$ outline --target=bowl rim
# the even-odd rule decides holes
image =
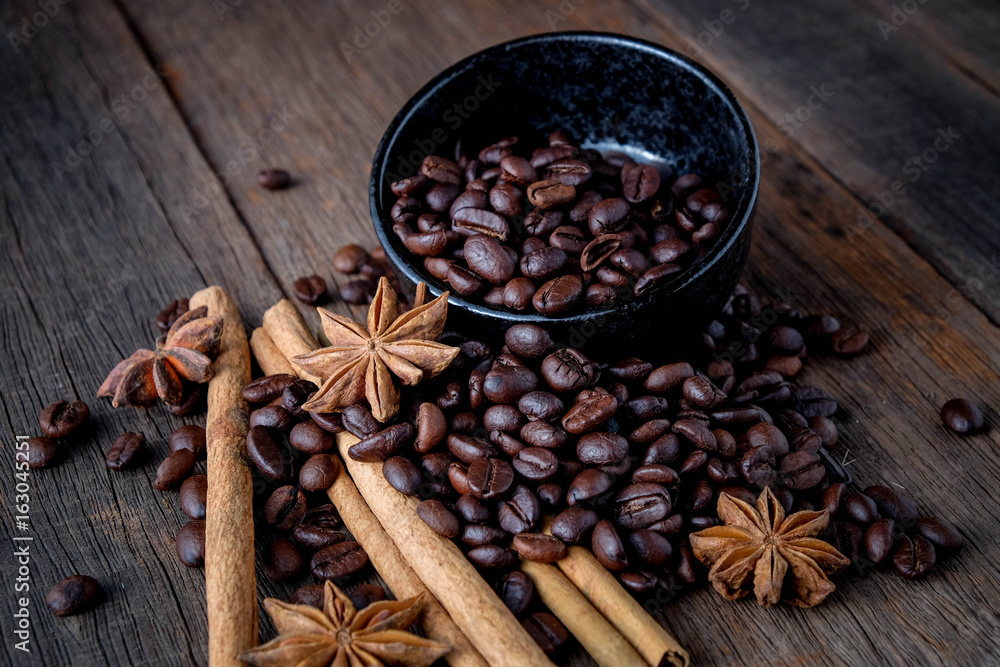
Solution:
[[[749,225],[756,207],[760,183],[760,155],[755,131],[746,111],[734,93],[718,76],[696,61],[676,51],[641,38],[601,31],[574,30],[541,33],[501,42],[466,56],[434,76],[407,100],[388,125],[374,153],[369,177],[369,206],[372,223],[379,241],[396,269],[403,272],[411,283],[425,282],[430,295],[437,297],[447,290],[449,304],[484,318],[504,320],[512,324],[530,323],[538,325],[567,326],[589,322],[596,318],[611,316],[625,308],[636,310],[653,301],[655,295],[677,292],[698,280],[733,248]],[[396,250],[390,237],[391,220],[381,206],[383,188],[388,187],[384,175],[387,166],[388,148],[419,106],[424,104],[457,74],[467,69],[476,61],[515,46],[557,40],[609,43],[640,51],[671,62],[695,75],[729,103],[750,150],[750,192],[736,212],[720,238],[705,256],[673,278],[648,290],[638,297],[608,308],[585,310],[561,317],[546,316],[535,311],[521,312],[468,300],[445,287],[441,288],[438,280]]]

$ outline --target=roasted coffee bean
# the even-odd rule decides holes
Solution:
[[[454,538],[459,534],[460,526],[458,518],[438,499],[429,499],[421,502],[417,507],[417,513],[421,520],[435,532],[447,538]]]
[[[460,496],[456,503],[455,508],[458,513],[466,522],[473,523],[482,523],[486,521],[492,516],[489,508],[483,500],[470,494]]]
[[[666,485],[674,485],[678,483],[680,478],[676,471],[664,464],[655,463],[641,465],[632,472],[632,483],[652,483]]]
[[[576,196],[576,190],[574,186],[555,180],[544,180],[534,182],[527,187],[527,196],[532,205],[540,209],[546,210],[565,205],[573,201]]]
[[[359,543],[352,541],[344,541],[324,548],[317,552],[312,558],[310,566],[313,576],[322,580],[334,580],[349,576],[359,571],[368,564],[368,556]]]
[[[583,292],[583,285],[579,277],[575,275],[563,275],[552,279],[542,285],[536,292],[532,300],[533,305],[537,311],[545,315],[551,316],[563,314],[572,309],[582,300]]]
[[[506,330],[505,337],[505,342],[511,351],[521,357],[528,359],[538,359],[551,352],[555,346],[550,336],[546,330],[536,325],[528,324],[517,324]]]
[[[826,470],[817,454],[806,451],[797,451],[784,456],[781,460],[780,464],[781,482],[787,487],[794,490],[802,490],[814,488],[820,483],[826,474]]]
[[[552,654],[559,650],[568,640],[569,634],[561,622],[554,616],[546,612],[537,612],[520,622],[522,626],[543,651],[547,654]]]
[[[558,537],[542,533],[521,533],[514,536],[512,546],[522,558],[533,561],[551,563],[560,560],[566,556],[568,551],[566,545]]]
[[[960,549],[964,544],[964,538],[954,525],[944,520],[933,517],[921,517],[916,524],[916,529],[918,533],[932,543],[936,549],[943,549],[947,551],[954,551]]]
[[[794,393],[796,408],[802,415],[808,418],[819,416],[831,417],[837,411],[837,403],[835,399],[825,392],[814,387],[796,387]]]
[[[502,295],[502,304],[509,308],[520,311],[525,309],[531,306],[531,301],[537,289],[532,281],[523,277],[517,277],[508,282],[503,288]]]
[[[285,189],[291,184],[291,177],[287,171],[280,169],[271,168],[260,170],[257,175],[258,186],[271,191]]]
[[[893,555],[892,561],[893,567],[898,574],[907,579],[917,579],[924,576],[935,567],[937,560],[936,552],[932,543],[920,534],[912,537],[903,536]]]
[[[709,457],[708,452],[701,450],[695,450],[686,457],[677,469],[678,473],[683,477],[687,476],[706,467]]]
[[[182,510],[190,519],[205,519],[206,513],[207,485],[207,476],[203,475],[193,475],[185,480],[181,485],[179,495],[179,503]]]
[[[482,568],[489,569],[507,569],[518,563],[518,555],[514,550],[493,544],[485,544],[471,549],[466,555],[470,561]],[[469,526],[466,528],[474,528],[477,526]]]
[[[387,599],[386,591],[379,585],[368,583],[362,583],[351,591],[348,596],[356,610],[361,610],[375,603]]]
[[[791,355],[797,355],[804,349],[804,341],[802,336],[798,330],[787,326],[778,325],[772,328],[768,335],[768,340],[772,348],[781,353]]]
[[[540,209],[533,209],[526,217],[524,221],[524,227],[527,233],[531,234],[533,238],[547,236],[563,224],[563,213],[560,211],[547,211]]]
[[[177,487],[188,475],[194,466],[195,462],[195,454],[187,449],[180,449],[173,452],[159,465],[153,487],[159,490],[165,490]]]
[[[248,457],[260,473],[271,479],[277,481],[286,481],[291,478],[292,470],[291,459],[286,437],[280,432],[257,424],[249,430],[247,438],[247,451]],[[191,461],[195,460],[192,454]]]
[[[627,435],[627,439],[631,442],[638,444],[648,445],[655,441],[669,431],[672,423],[667,419],[661,419],[650,420],[640,425],[634,429]],[[627,403],[627,394],[622,394],[626,399]]]
[[[548,241],[550,246],[560,249],[570,255],[581,255],[585,249],[589,242],[589,237],[579,227],[563,225],[556,228],[549,236]]]
[[[463,296],[472,296],[482,291],[485,285],[476,273],[456,264],[450,267],[447,280],[455,292]]]
[[[740,477],[740,473],[735,464],[730,461],[713,457],[709,459],[706,465],[706,473],[710,481],[716,485],[726,485],[734,483]]]
[[[422,162],[420,168],[420,173],[435,181],[457,185],[461,185],[461,171],[455,162],[439,156],[429,155]]]
[[[528,447],[517,452],[513,459],[513,466],[516,471],[527,479],[540,482],[550,479],[559,472],[559,460],[551,450],[537,447]]]
[[[624,572],[619,575],[619,580],[623,587],[634,595],[638,596],[649,593],[659,585],[659,578],[650,572],[640,571],[638,572]]]
[[[760,489],[773,486],[777,479],[777,472],[775,468],[775,452],[768,446],[764,445],[748,450],[741,462],[741,471],[746,482],[755,488]]]
[[[302,464],[299,473],[299,485],[307,491],[324,491],[332,486],[340,472],[340,460],[330,454],[314,454]]]
[[[447,426],[445,416],[439,407],[433,403],[425,402],[420,404],[416,419],[416,435],[414,447],[418,452],[425,453],[435,448],[444,438],[447,432]]]
[[[503,459],[491,458],[481,458],[474,461],[469,465],[467,475],[468,483],[472,494],[486,500],[490,500],[502,496],[510,487],[514,479],[514,471],[510,464]]]
[[[947,401],[942,407],[940,412],[943,423],[953,432],[962,434],[975,432],[981,430],[984,424],[984,417],[978,406],[965,399],[958,398]]]
[[[563,428],[568,432],[579,435],[591,432],[599,428],[615,415],[618,407],[618,400],[609,394],[603,394],[579,402],[572,406],[565,414],[562,419]]]
[[[511,180],[510,182],[520,187],[525,187],[537,179],[536,172],[530,161],[524,158],[515,156],[507,156],[500,161],[500,166],[503,171]]]
[[[164,405],[171,414],[177,417],[182,417],[192,414],[203,412],[206,408],[207,384],[189,386],[185,388],[185,393],[182,402],[176,405]]]
[[[523,396],[537,387],[539,378],[529,368],[518,366],[498,366],[485,375],[482,389],[485,396],[495,403],[506,404],[515,404]]]
[[[159,330],[166,333],[177,319],[189,311],[189,301],[186,297],[169,302],[156,317],[154,321]]]
[[[519,617],[525,613],[530,606],[534,596],[534,584],[528,576],[519,570],[515,570],[504,575],[497,586],[497,594],[514,616]]]
[[[76,574],[62,579],[51,588],[46,597],[46,605],[55,616],[62,617],[73,615],[90,609],[102,596],[102,590],[97,580],[90,576]]]
[[[29,468],[35,469],[47,467],[56,462],[62,454],[62,450],[58,442],[51,438],[42,436],[30,438],[27,442],[28,452],[28,464]],[[137,434],[127,434],[125,435],[132,436]]]
[[[321,585],[306,585],[297,589],[289,596],[288,601],[291,604],[298,604],[310,606],[319,609],[323,609],[324,595],[324,587]]]
[[[586,469],[574,477],[567,493],[567,503],[572,506],[599,496],[609,490],[613,482],[612,478],[602,470],[596,469]]]
[[[588,227],[595,238],[608,234],[612,234],[621,230],[629,223],[631,208],[626,200],[619,198],[609,198],[595,204],[590,210],[588,216]]]
[[[347,274],[356,273],[360,264],[368,260],[368,253],[361,246],[354,244],[348,244],[339,248],[333,258],[333,267],[336,272]],[[404,196],[410,194],[427,183],[426,177],[418,175],[398,183],[402,191],[396,192],[394,183],[394,191],[397,195]]]
[[[251,429],[257,426],[264,427],[285,433],[289,433],[295,422],[291,415],[285,408],[275,405],[269,405],[257,409],[250,413],[249,426]]]
[[[504,540],[508,537],[507,533],[499,528],[491,526],[479,524],[471,524],[463,526],[461,534],[461,541],[468,546],[473,548],[492,544]]]
[[[511,155],[511,147],[517,144],[518,138],[513,136],[507,137],[483,149],[479,154],[479,160],[484,163],[489,164],[496,164],[501,163],[504,157]]]
[[[662,534],[646,529],[641,529],[632,532],[628,537],[628,543],[634,553],[640,561],[652,567],[659,567],[665,565],[673,553],[672,545]]]
[[[556,247],[546,246],[524,255],[520,260],[520,269],[522,274],[528,278],[541,281],[546,281],[565,271],[569,258],[565,251]]]
[[[865,545],[870,559],[876,564],[883,563],[892,551],[896,540],[896,528],[895,523],[892,519],[885,518],[874,521],[868,528],[865,534]]]
[[[543,505],[547,505],[551,508],[557,508],[561,507],[564,493],[564,489],[562,485],[554,482],[540,484],[536,489],[536,494]]]
[[[845,505],[846,513],[851,519],[865,527],[879,518],[877,507],[874,501],[866,495],[859,493],[854,493],[846,498]]]
[[[317,454],[330,451],[334,446],[333,435],[319,426],[315,421],[309,420],[295,425],[291,430],[288,439],[290,445],[300,451],[310,454]]]
[[[513,278],[516,268],[515,262],[494,237],[483,235],[475,235],[466,239],[464,246],[464,258],[469,268],[479,276],[495,285],[504,285]]]
[[[89,407],[82,401],[76,400],[71,402],[65,401],[55,401],[46,406],[39,415],[39,424],[45,435],[54,438],[67,438],[88,421],[90,413]]]
[[[560,416],[564,411],[564,404],[557,396],[545,391],[532,391],[519,398],[518,407],[521,413],[525,415],[530,421],[550,421]]]
[[[562,158],[549,163],[546,167],[545,178],[555,180],[575,187],[583,184],[591,177],[591,169],[589,164],[582,160],[570,158]]]
[[[414,430],[411,424],[405,422],[387,428],[351,446],[348,450],[348,454],[353,460],[363,462],[382,462],[398,452],[413,439]]]
[[[496,450],[489,442],[477,437],[458,434],[451,434],[447,436],[447,446],[452,455],[459,459],[468,465],[480,458],[496,457]]]
[[[378,422],[367,408],[359,404],[353,404],[343,408],[341,415],[344,428],[353,435],[362,440],[378,433],[381,427]]]
[[[520,433],[520,439],[530,446],[552,449],[556,449],[566,444],[568,438],[566,432],[560,428],[547,422],[539,421],[530,421],[521,428]]]
[[[810,428],[804,428],[793,431],[793,436],[788,446],[793,450],[797,452],[809,452],[818,453],[822,447],[822,439]],[[781,440],[777,440],[778,444],[781,445]]]
[[[407,496],[415,496],[419,491],[422,481],[419,468],[410,460],[404,457],[394,456],[387,459],[383,464],[382,471],[385,478],[394,489]]]
[[[204,520],[192,520],[180,528],[175,537],[176,552],[180,561],[188,567],[199,567],[203,565],[205,556],[206,525]]]
[[[666,414],[669,405],[667,399],[657,396],[648,395],[638,397],[631,399],[622,406],[621,414],[625,417],[637,421],[645,421],[662,417]]]
[[[325,300],[327,296],[327,285],[325,280],[321,276],[315,275],[297,278],[293,284],[293,293],[297,299],[303,303],[310,305],[315,305]]]
[[[492,211],[473,208],[463,208],[452,213],[452,221],[457,230],[472,234],[482,234],[495,238],[502,242],[507,240],[510,233],[509,223],[500,215]]]
[[[472,493],[471,487],[468,481],[468,467],[462,463],[456,462],[451,462],[448,468],[448,477],[449,483],[453,489],[462,495]]]
[[[257,404],[269,403],[282,395],[285,388],[298,378],[289,374],[275,374],[262,377],[249,383],[243,387],[241,393],[246,402]]]
[[[616,520],[619,525],[631,529],[638,529],[647,527],[669,515],[672,505],[670,497],[665,488],[657,484],[649,483],[636,483],[625,488],[616,498]]]
[[[542,362],[541,373],[547,384],[557,393],[563,393],[580,390],[595,382],[600,372],[596,364],[580,352],[571,348],[563,348],[547,356]]]
[[[769,414],[763,409],[755,405],[741,407],[736,407],[725,409],[717,409],[711,413],[711,418],[723,426],[734,428],[748,428],[755,424],[762,422],[766,422],[770,423],[772,420]]]
[[[340,520],[333,505],[326,504],[305,511],[294,526],[292,534],[295,541],[306,548],[315,550],[323,548],[346,540],[346,534],[339,530]]]
[[[889,487],[878,485],[874,485],[866,488],[863,493],[874,500],[881,516],[893,519],[905,527],[914,525],[919,516],[916,505],[907,497]]]
[[[274,581],[284,581],[295,577],[301,570],[304,560],[299,550],[289,540],[279,539],[271,543],[267,548],[265,557],[261,564],[265,574]]]
[[[282,406],[294,417],[300,419],[305,418],[309,415],[302,407],[317,390],[316,384],[306,380],[297,380],[288,385],[282,393]]]
[[[511,405],[494,405],[487,409],[483,415],[482,426],[489,431],[497,430],[507,432],[518,432],[526,421],[525,416],[515,407]]]
[[[681,386],[689,378],[694,376],[694,371],[690,364],[686,362],[680,362],[660,367],[650,372],[645,382],[645,388],[649,391],[656,393],[664,393],[675,389]]]
[[[838,355],[848,357],[856,355],[863,351],[867,347],[870,337],[868,332],[853,326],[849,326],[840,329],[832,334],[831,339],[831,347]]]
[[[181,449],[188,449],[198,456],[205,448],[206,442],[206,432],[203,427],[196,425],[185,425],[176,429],[171,435],[169,445],[172,452]]]
[[[649,269],[649,265],[648,261],[643,253],[633,248],[621,248],[613,253],[609,258],[609,265],[634,278],[641,276]]]
[[[359,279],[346,282],[340,285],[338,289],[338,294],[341,300],[349,304],[360,305],[370,302],[375,293],[375,286],[372,281],[365,279]]]
[[[726,395],[709,379],[703,376],[693,376],[686,379],[683,384],[683,394],[685,398],[692,405],[699,408],[709,409],[714,407],[726,399]]]
[[[824,491],[821,502],[821,508],[827,511],[831,518],[837,515],[844,504],[847,498],[850,493],[846,484],[842,483],[833,483]]]
[[[498,520],[500,527],[509,533],[514,534],[528,531],[533,528],[540,517],[540,506],[537,498],[529,488],[522,485],[518,485],[508,500],[501,503],[498,510]]]
[[[609,259],[614,253],[618,251],[622,244],[622,237],[618,234],[613,233],[600,235],[588,243],[582,252],[580,265],[582,270],[587,271],[592,271]]]
[[[629,564],[625,550],[620,538],[612,523],[607,520],[601,520],[594,527],[591,540],[591,548],[594,555],[600,563],[613,572],[619,572],[625,570]]]
[[[405,247],[411,252],[419,256],[426,257],[431,257],[439,255],[444,252],[449,242],[449,234],[443,230],[436,230],[424,233],[415,233],[407,235],[404,241]]]
[[[523,196],[523,191],[510,182],[506,181],[498,181],[496,185],[490,190],[489,195],[490,204],[496,212],[502,215],[517,219],[523,217],[524,207],[522,200]]]
[[[642,465],[657,464],[671,464],[679,457],[680,451],[680,446],[679,441],[676,435],[672,433],[666,433],[653,442],[647,449],[642,460]],[[707,462],[707,454],[705,454],[705,459]]]
[[[700,450],[704,451],[708,453],[713,453],[717,451],[718,445],[715,435],[706,422],[700,419],[690,418],[676,420],[672,426],[672,430],[679,435],[682,436]]]
[[[290,530],[305,513],[307,503],[304,493],[294,486],[286,485],[275,490],[268,499],[264,508],[264,515],[266,522],[279,530]]]
[[[833,421],[826,417],[820,416],[815,416],[809,420],[809,426],[821,439],[824,446],[828,448],[833,448],[838,444],[839,438],[838,430]]]
[[[106,463],[107,467],[113,470],[123,470],[129,468],[135,461],[137,456],[142,449],[144,444],[144,434],[141,432],[138,433],[126,432],[117,438],[106,456]]]
[[[630,164],[622,167],[621,178],[624,198],[629,202],[635,204],[643,202],[654,196],[659,189],[661,180],[659,172],[654,166],[647,164]]]
[[[595,432],[582,435],[577,443],[576,450],[578,460],[585,464],[599,466],[610,465],[621,462],[628,453],[628,443],[621,435],[605,432]]]

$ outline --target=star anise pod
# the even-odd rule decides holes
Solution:
[[[159,397],[168,405],[179,405],[184,399],[183,380],[201,384],[212,378],[212,362],[218,352],[223,320],[218,316],[207,317],[207,307],[203,306],[186,312],[171,325],[167,333],[156,341],[156,350],[140,349],[115,367],[98,390],[97,397],[113,397],[112,406],[117,407],[125,406],[148,407]]]
[[[725,525],[715,526],[690,535],[690,541],[694,556],[710,567],[709,580],[722,597],[732,600],[744,597],[752,585],[760,606],[770,606],[782,599],[795,606],[810,607],[823,601],[836,587],[827,577],[846,568],[850,561],[828,543],[815,537],[827,527],[829,520],[828,512],[802,511],[786,516],[783,508],[769,488],[765,488],[754,507],[725,493],[721,494],[718,503],[718,515]]]
[[[378,601],[358,612],[347,596],[331,582],[327,581],[324,588],[324,602],[322,611],[308,605],[295,605],[271,598],[265,599],[264,604],[280,635],[265,644],[241,653],[239,658],[249,664],[264,667],[294,666],[301,667],[320,667],[330,665],[341,667],[396,665],[411,667],[428,666],[450,651],[451,647],[406,632],[422,610],[424,595],[400,601]]]
[[[303,406],[305,410],[324,413],[333,412],[367,398],[375,418],[384,423],[399,410],[399,392],[394,376],[404,385],[414,385],[445,370],[459,353],[459,349],[438,343],[437,339],[443,331],[447,315],[447,292],[428,303],[419,305],[401,315],[396,293],[392,290],[387,279],[382,277],[368,314],[367,327],[341,315],[319,308],[323,329],[331,346],[291,358],[298,367],[324,380],[320,390]]]

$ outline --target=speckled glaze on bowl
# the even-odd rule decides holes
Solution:
[[[522,142],[544,144],[545,134],[560,128],[584,148],[625,150],[637,159],[657,163],[668,186],[675,174],[696,172],[721,192],[732,217],[707,255],[670,280],[611,309],[589,310],[562,317],[546,317],[534,312],[514,312],[450,295],[449,323],[467,332],[498,335],[514,324],[528,322],[544,326],[557,341],[588,349],[608,344],[632,343],[637,350],[664,342],[664,335],[699,324],[719,307],[738,282],[746,262],[759,184],[759,161],[756,137],[747,115],[728,87],[700,65],[659,45],[620,35],[591,32],[562,32],[532,36],[503,43],[467,57],[431,80],[404,105],[384,134],[373,159],[370,184],[370,206],[374,226],[388,260],[405,291],[411,293],[421,279],[436,297],[449,287],[426,272],[420,259],[407,251],[393,231],[389,212],[396,199],[390,188],[391,182],[416,173],[426,154],[453,155],[457,139],[474,151],[505,136],[518,135]]]

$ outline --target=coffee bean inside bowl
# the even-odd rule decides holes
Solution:
[[[731,217],[721,194],[692,173],[673,179],[670,168],[637,162],[621,152],[602,153],[573,146],[562,131],[549,134],[548,145],[534,145],[509,136],[473,154],[459,153],[456,160],[434,155],[424,158],[419,174],[391,184],[398,199],[390,212],[392,228],[410,255],[438,279],[464,298],[515,311],[533,311],[556,318],[591,308],[607,308],[636,297],[666,282],[704,256],[720,235]]]

